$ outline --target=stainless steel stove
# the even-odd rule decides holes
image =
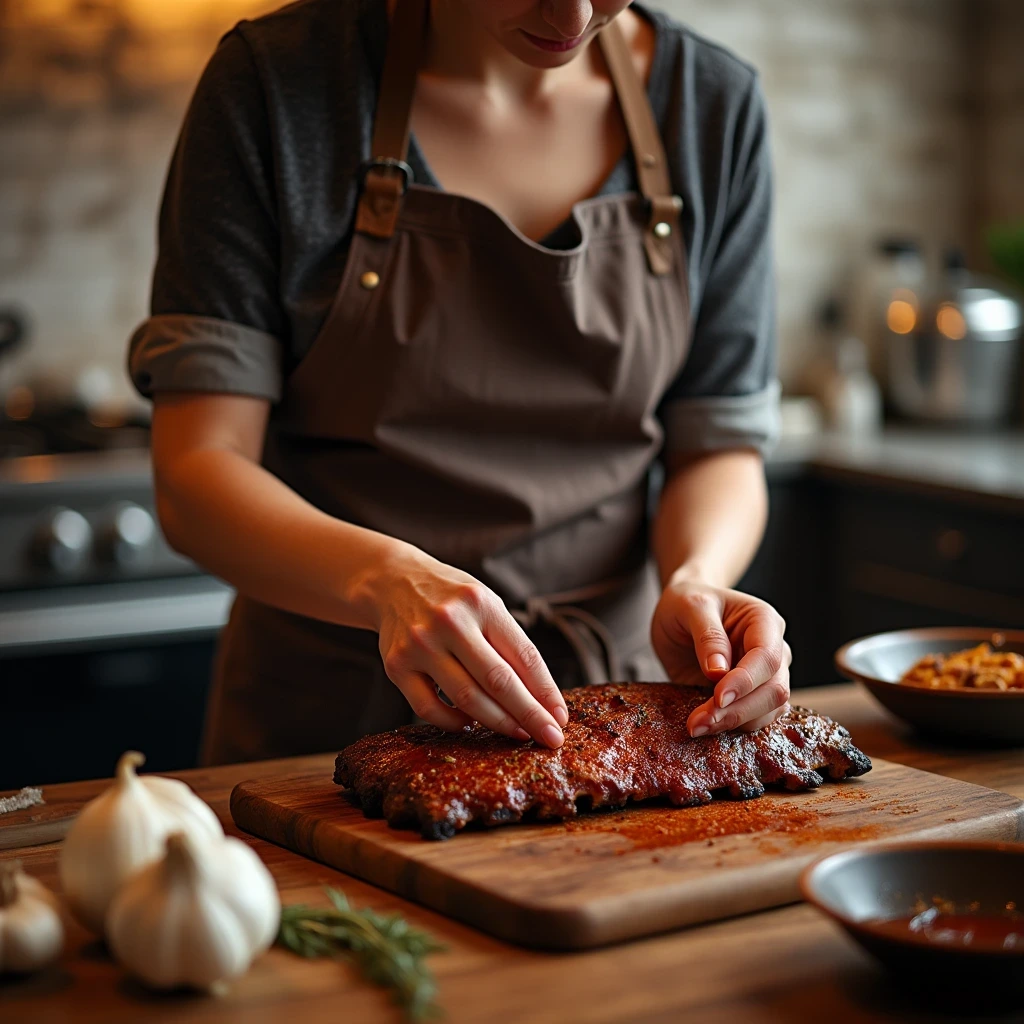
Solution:
[[[157,523],[144,422],[93,423],[83,414],[68,414],[0,419],[0,699],[5,729],[0,751],[0,789],[110,774],[117,756],[127,747],[143,750],[153,770],[170,770],[195,764],[216,635],[226,619],[232,591],[168,548]]]

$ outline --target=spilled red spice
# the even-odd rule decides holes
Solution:
[[[567,820],[564,824],[566,831],[612,833],[628,840],[629,844],[613,851],[618,856],[638,850],[657,849],[701,841],[710,846],[723,837],[759,833],[770,833],[772,837],[784,836],[792,843],[802,844],[864,840],[877,837],[882,829],[876,825],[846,827],[821,824],[831,815],[786,802],[759,800],[730,802],[717,800],[711,804],[690,808],[636,808],[626,813],[602,814]],[[781,848],[772,843],[769,853],[781,852]]]

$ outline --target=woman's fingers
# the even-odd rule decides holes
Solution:
[[[757,731],[770,725],[781,717],[791,709],[789,704],[785,703],[770,714],[746,723],[741,728],[742,731],[752,733]]]
[[[771,680],[784,668],[788,669],[791,659],[791,652],[784,640],[785,622],[769,605],[761,605],[754,612],[751,620],[743,634],[744,655],[733,669],[719,681],[715,689],[715,698],[719,708],[724,709],[753,692],[757,688]]]
[[[451,655],[445,655],[438,658],[432,677],[442,691],[463,711],[472,719],[479,722],[495,732],[525,741],[531,737],[510,713],[487,694],[459,661]]]
[[[420,672],[409,671],[392,680],[404,696],[415,714],[423,720],[448,731],[458,731],[471,724],[471,719],[456,707],[450,707],[439,698],[435,685],[429,677]]]
[[[687,723],[691,736],[695,737],[737,729],[755,731],[774,721],[786,710],[790,692],[788,663],[779,673],[744,697],[732,703],[725,709],[718,707],[715,699],[707,701],[692,712]]]
[[[692,641],[698,665],[706,677],[713,681],[721,679],[731,668],[733,655],[731,642],[722,622],[722,606],[711,594],[701,591],[694,591],[684,594],[677,610],[679,622]]]
[[[484,626],[484,636],[503,659],[511,666],[527,689],[549,713],[560,728],[568,723],[568,710],[564,699],[536,645],[531,641],[515,619],[502,608],[491,623]]]
[[[746,696],[737,700],[726,708],[719,708],[712,715],[710,720],[711,732],[718,732],[747,727],[748,723],[756,722],[771,715],[784,707],[789,698],[790,692],[788,667],[785,667],[769,680],[758,686]]]
[[[480,693],[504,712],[517,726],[521,726],[537,743],[553,748],[561,746],[564,741],[562,730],[553,716],[534,696],[510,665],[480,632],[464,634],[456,638],[451,650]],[[450,697],[470,714],[474,713],[459,697],[441,684]],[[471,699],[468,683],[463,683],[462,692],[466,700]],[[494,729],[486,719],[478,719]],[[506,729],[500,729],[507,734],[512,734]]]
[[[691,712],[687,725],[693,737],[740,728],[752,732],[775,720],[786,706],[790,693],[789,672],[792,656],[789,645],[781,641],[781,653],[777,657],[761,648],[755,648],[747,653],[735,670],[722,679],[716,688],[715,696]],[[722,702],[722,692],[725,687],[743,695]],[[778,669],[765,678],[775,664]]]
[[[702,704],[692,711],[687,721],[687,727],[691,736],[697,738],[713,731],[713,717],[717,711],[717,706],[713,698]]]

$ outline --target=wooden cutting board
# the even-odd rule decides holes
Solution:
[[[416,832],[390,829],[382,820],[367,820],[328,777],[307,774],[258,779],[237,785],[231,796],[231,812],[239,828],[378,885],[504,939],[540,948],[582,949],[797,901],[800,870],[822,853],[863,842],[925,838],[1012,840],[1024,838],[1024,802],[1006,794],[877,759],[870,774],[807,793],[771,793],[751,802],[718,801],[704,808],[636,807],[624,811],[586,815],[568,823],[519,825],[463,833],[445,842],[423,841]]]

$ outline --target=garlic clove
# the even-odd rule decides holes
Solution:
[[[64,929],[56,896],[38,881],[21,872],[18,862],[0,863],[0,972],[27,972],[47,966],[59,957],[64,945]]]
[[[142,754],[129,750],[118,761],[114,783],[80,812],[63,844],[60,863],[61,882],[72,913],[91,931],[100,934],[109,904],[119,887],[140,868],[162,856],[167,835],[173,831],[183,830],[200,838],[223,838],[223,830],[214,812],[181,781],[154,776],[140,778],[135,770],[145,762]]]
[[[248,937],[245,925],[224,901],[214,895],[193,896],[180,933],[179,970],[181,979],[195,987],[206,988],[218,981],[230,980],[244,974],[253,960],[255,952]]]
[[[3,938],[0,942],[0,960],[5,970],[15,972],[26,972],[38,969],[55,961],[62,951],[64,942],[64,930],[59,914],[50,907],[22,905],[8,913]]]
[[[255,956],[266,949],[276,932],[280,913],[279,897],[269,872],[254,851],[237,839],[226,837],[214,841],[198,840],[182,832],[167,837],[165,858],[135,874],[117,893],[107,913],[106,928],[109,943],[117,959],[153,987],[170,988],[186,985],[211,990],[220,982],[243,974]]]
[[[256,852],[244,842],[227,836],[225,846],[218,867],[223,882],[220,886],[221,896],[229,905],[236,916],[245,922],[248,934],[252,937],[255,953],[262,953],[271,946],[278,932],[281,908],[279,895],[272,876]],[[225,884],[229,879],[233,880],[233,884]]]

